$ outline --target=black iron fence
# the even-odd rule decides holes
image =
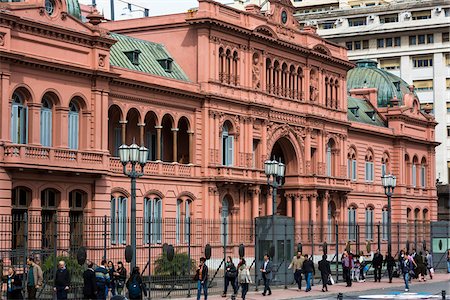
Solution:
[[[278,264],[275,283],[287,285],[292,283],[292,271],[286,269],[300,242],[304,254],[313,255],[315,263],[326,252],[333,265],[333,273],[338,280],[342,273],[340,266],[340,256],[345,249],[355,253],[362,253],[369,262],[372,254],[377,248],[386,253],[388,228],[382,223],[368,223],[340,224],[330,221],[324,223],[295,223],[291,221],[276,220],[285,223],[275,224],[282,229],[276,231],[275,235],[258,220],[242,220],[236,221],[232,219],[212,220],[194,219],[187,218],[180,220],[173,219],[149,220],[138,218],[136,222],[136,260],[152,298],[164,298],[170,296],[189,296],[196,293],[196,284],[192,279],[201,256],[205,256],[205,245],[211,245],[211,256],[207,263],[210,276],[210,293],[222,293],[224,284],[224,261],[227,256],[231,256],[237,265],[239,256],[239,245],[245,245],[245,258],[254,276],[253,284],[256,289],[260,284],[258,271],[264,254],[269,252],[274,242]],[[52,299],[52,284],[58,260],[66,260],[68,271],[72,273],[71,299],[82,299],[82,273],[86,267],[78,265],[76,255],[79,248],[84,246],[89,261],[99,264],[103,258],[116,264],[119,260],[123,262],[129,273],[129,265],[125,259],[125,247],[131,243],[130,219],[103,217],[84,217],[80,214],[59,215],[43,212],[37,216],[24,213],[0,216],[0,257],[3,261],[4,271],[9,266],[14,266],[18,273],[26,273],[26,257],[34,256],[44,271],[44,287],[39,293],[39,299]],[[410,223],[394,223],[391,227],[393,256],[396,256],[401,249],[422,251],[431,248],[431,223],[418,221]],[[169,261],[165,252],[166,245],[173,245],[175,252],[174,260]],[[449,223],[439,223],[444,227],[449,228]],[[435,260],[435,266],[444,265]]]

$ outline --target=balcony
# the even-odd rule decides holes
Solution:
[[[197,176],[196,171],[200,167],[190,164],[169,163],[158,161],[148,161],[144,169],[144,175],[149,176],[165,176],[176,177],[191,178]],[[109,170],[114,173],[123,173],[123,167],[121,162],[119,158],[113,157],[115,158],[110,158]],[[126,170],[131,171],[131,165],[129,163]],[[137,168],[140,170],[140,167]]]
[[[11,167],[20,168],[39,169],[52,170],[71,171],[91,173],[106,173],[107,160],[108,154],[91,151],[84,151],[36,146],[21,144],[2,144],[0,147],[0,161],[4,167],[11,168]]]

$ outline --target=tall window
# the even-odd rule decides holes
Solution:
[[[327,143],[326,150],[326,175],[329,176],[333,176],[333,152],[332,154],[334,142],[331,140]]]
[[[374,219],[373,208],[371,207],[367,207],[366,210],[366,220],[365,222],[366,240],[373,240],[373,225]]]
[[[232,166],[234,162],[234,136],[230,134],[230,129],[231,126],[227,123],[226,122],[223,126],[222,131],[222,164],[226,166]]]
[[[114,244],[118,243],[122,244],[126,244],[127,226],[127,198],[120,196],[116,197],[111,197],[111,230],[110,234],[111,238],[111,243]]]
[[[191,202],[187,200],[184,201],[180,199],[177,200],[176,215],[176,239],[177,243],[182,241],[182,236],[184,237],[184,241],[185,243],[189,242],[190,228],[189,229],[190,223],[190,208]]]
[[[14,93],[12,99],[11,125],[11,142],[18,144],[26,144],[28,141],[28,108],[26,107],[22,98],[18,93]]]
[[[149,230],[150,228],[151,239],[151,243],[161,243],[162,237],[162,200],[158,197],[146,197],[144,200],[144,231],[143,229],[144,235],[144,239],[145,243],[149,243]]]
[[[365,181],[368,182],[373,182],[374,180],[374,168],[373,157],[372,153],[368,153],[365,158]]]
[[[190,228],[190,215],[191,207],[190,209],[191,202],[186,200],[185,203],[185,213],[184,220],[185,224],[184,229],[184,236],[185,242],[189,242]]]
[[[383,240],[387,240],[388,234],[388,230],[389,230],[387,225],[388,221],[388,212],[386,206],[382,211],[382,238]]]
[[[42,102],[41,110],[40,127],[40,141],[42,146],[49,147],[52,145],[52,105],[49,99],[44,98]]]
[[[42,219],[41,220],[41,247],[44,249],[53,249],[55,244],[55,237],[56,223],[55,221],[57,205],[56,193],[55,190],[50,189],[46,189],[41,192],[41,209],[42,207],[41,215]]]
[[[355,241],[356,239],[356,208],[352,206],[348,208],[348,224],[349,228],[348,233],[348,237],[349,241]]]
[[[357,179],[357,166],[356,153],[354,149],[352,148],[351,147],[350,152],[348,155],[348,178],[352,180],[352,181],[356,181]]]
[[[411,172],[412,186],[415,187],[417,186],[417,162],[416,157],[414,157],[411,169],[412,170]]]
[[[386,175],[386,164],[383,160],[381,166],[381,172],[382,176]]]
[[[77,105],[72,101],[71,100],[69,107],[69,112],[68,133],[68,145],[70,149],[78,149],[79,135],[79,109]]]
[[[421,165],[420,168],[420,184],[422,188],[426,187],[426,163],[425,159],[422,159]]]
[[[229,202],[227,198],[224,198],[222,201],[221,221],[221,238],[222,244],[224,244],[229,241],[229,238],[228,238],[230,234],[229,229],[230,228],[229,223]]]

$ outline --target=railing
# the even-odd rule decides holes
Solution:
[[[176,163],[170,163],[159,161],[148,161],[145,166],[144,171],[144,175],[159,176],[157,175],[167,176],[191,177],[195,176],[195,170],[196,166]],[[110,163],[109,170],[114,173],[123,173],[123,168],[122,164],[118,158],[110,158]],[[127,170],[131,169],[131,165],[127,165]]]
[[[48,168],[49,167],[61,168],[86,169],[90,171],[96,171],[105,170],[105,165],[107,154],[93,151],[84,151],[37,146],[14,144],[0,145],[0,159],[7,165],[5,166],[19,164],[24,167],[30,166],[39,168],[40,167]]]

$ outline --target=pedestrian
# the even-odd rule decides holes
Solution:
[[[272,273],[273,269],[273,265],[269,258],[269,254],[265,254],[264,256],[264,260],[263,267],[259,270],[261,271],[264,284],[264,289],[262,295],[266,297],[266,294],[270,295],[272,294],[270,286],[270,283],[272,279],[273,274]]]
[[[197,300],[200,300],[202,291],[203,290],[205,300],[207,299],[208,292],[208,268],[206,264],[206,260],[205,256],[200,258],[200,263],[196,271],[196,274],[194,278],[197,282]]]
[[[304,260],[302,268],[305,274],[306,280],[306,290],[304,291],[308,292],[311,291],[311,284],[313,276],[315,273],[315,269],[314,264],[312,260],[312,256],[309,258],[307,254],[304,255],[305,260]]]
[[[354,256],[353,260],[352,277],[352,281],[356,281],[360,282],[359,277],[360,279],[360,267],[359,256]]]
[[[340,261],[342,262],[344,278],[346,282],[346,287],[351,287],[352,283],[351,276],[350,277],[351,263],[348,253],[345,251],[344,251],[342,260]]]
[[[392,283],[393,274],[393,270],[395,265],[395,260],[392,256],[390,252],[387,252],[385,256],[384,263],[384,264],[387,268],[389,280],[389,283]]]
[[[114,265],[112,261],[108,261],[108,265],[107,269],[110,277],[110,282],[108,286],[108,290],[111,292],[111,296],[115,296],[116,294],[116,286],[114,278],[115,269]],[[108,293],[107,294],[108,296]]]
[[[412,278],[416,278],[417,265],[412,255],[408,255],[410,254],[407,252],[405,252],[405,254],[412,265],[412,267],[410,271],[409,280],[411,283],[412,279]]]
[[[447,252],[447,272],[450,273],[450,249],[448,249]]]
[[[130,300],[141,300],[143,295],[147,297],[147,290],[145,285],[144,284],[141,276],[139,267],[134,267],[131,274],[130,273],[130,277],[126,283],[126,286],[128,291],[128,295]]]
[[[416,275],[419,280],[419,282],[424,281],[426,281],[425,274],[426,276],[426,265],[424,262],[423,254],[421,251],[417,254],[416,254],[414,259],[417,265],[416,271]]]
[[[0,259],[0,295],[3,295],[3,282],[4,274],[3,276],[4,270],[4,263],[3,259]]]
[[[374,268],[374,274],[375,282],[380,282],[381,278],[381,273],[383,261],[383,257],[381,254],[379,249],[378,248],[373,258],[372,264]]]
[[[365,282],[365,277],[366,265],[367,265],[363,251],[361,251],[359,255],[360,272],[360,276],[359,281],[361,282]]]
[[[54,282],[54,290],[56,293],[57,300],[64,300],[68,299],[68,293],[71,281],[70,274],[67,269],[64,261],[60,260],[58,264],[58,270],[57,270]]]
[[[110,278],[109,272],[107,268],[107,262],[104,258],[101,262],[101,265],[97,266],[95,270],[96,283],[97,289],[97,299],[100,300],[106,300],[108,289],[109,284],[111,279]]]
[[[22,290],[22,276],[18,275],[13,267],[9,267],[8,270],[8,274],[6,279],[7,287],[7,300],[14,299],[23,299]]]
[[[403,276],[403,277],[405,284],[405,291],[408,292],[409,290],[409,279],[410,275],[413,270],[413,265],[411,261],[408,257],[409,256],[405,254],[401,265],[401,269]]]
[[[229,284],[231,283],[232,289],[233,287],[233,295],[237,295],[236,279],[237,275],[237,271],[236,267],[233,262],[231,256],[228,256],[226,260],[225,267],[225,274],[224,291],[222,295],[222,297],[226,297]]]
[[[27,288],[28,298],[26,298],[30,300],[32,299],[36,299],[37,288],[38,289],[42,288],[43,281],[43,273],[41,267],[35,263],[35,261],[33,257],[29,257],[27,260],[28,269],[27,280]]]
[[[295,282],[296,282],[298,286],[298,290],[301,290],[302,284],[302,272],[303,272],[302,268],[304,260],[305,260],[303,255],[301,251],[298,251],[296,256],[294,256],[288,268],[289,269],[293,269]]]
[[[123,289],[124,289],[127,275],[127,271],[124,266],[122,262],[123,261],[118,261],[117,266],[118,266],[116,271],[114,272],[114,276],[115,284],[117,289],[117,293],[118,295],[122,295]]]
[[[93,268],[94,265],[93,262],[88,262],[87,266],[88,268],[84,271],[83,276],[83,283],[84,281],[83,292],[84,298],[87,299],[92,300],[97,299],[97,289],[95,272]]]
[[[321,273],[321,278],[323,287],[322,288],[322,292],[327,292],[328,290],[327,285],[329,278],[331,275],[331,271],[330,264],[327,260],[327,256],[325,255],[323,255],[321,261],[319,261],[318,266],[318,268]]]
[[[426,264],[428,272],[430,276],[430,279],[433,279],[434,268],[433,267],[433,258],[431,254],[427,249],[426,251],[426,257],[425,255],[426,260]]]
[[[243,257],[238,265],[238,281],[242,288],[242,299],[245,300],[249,287],[249,284],[252,282],[250,272],[246,264],[246,262],[244,258]]]

